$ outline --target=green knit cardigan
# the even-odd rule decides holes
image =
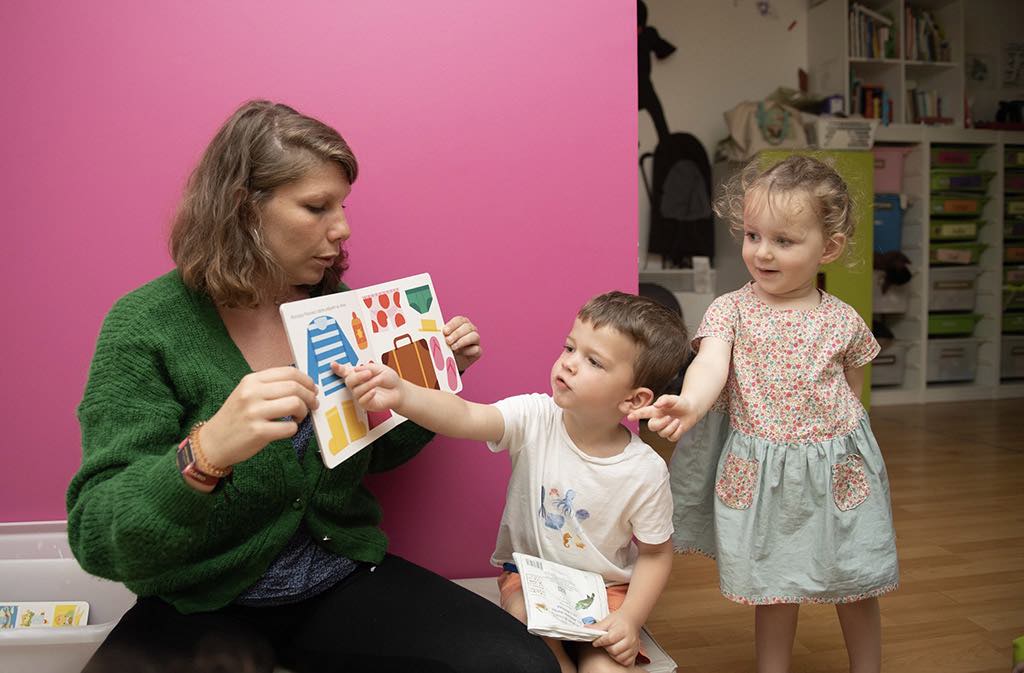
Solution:
[[[407,421],[331,471],[324,468],[313,437],[304,459],[299,462],[290,437],[272,443],[251,458],[235,466],[234,475],[208,495],[186,485],[176,466],[176,447],[196,422],[212,417],[250,368],[230,337],[210,298],[187,288],[175,270],[120,298],[104,320],[78,415],[82,436],[83,460],[67,491],[68,533],[74,556],[88,573],[122,582],[139,596],[158,596],[185,613],[217,609],[228,604],[261,576],[303,521],[318,544],[354,560],[376,563],[382,560],[388,541],[379,527],[381,512],[375,498],[362,483],[365,473],[392,469],[413,457],[434,435]]]

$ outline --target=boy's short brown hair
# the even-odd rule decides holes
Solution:
[[[608,326],[613,328],[630,339],[637,347],[637,354],[634,363],[634,386],[650,388],[655,395],[660,395],[684,365],[690,353],[689,341],[685,325],[679,316],[662,305],[650,299],[617,291],[613,291],[592,298],[580,310],[576,318],[597,328]]]

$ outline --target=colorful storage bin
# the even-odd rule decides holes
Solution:
[[[875,252],[899,251],[901,247],[902,223],[902,202],[899,194],[874,194],[874,222],[873,243]]]
[[[926,379],[928,383],[957,382],[974,381],[977,371],[978,351],[981,343],[973,339],[929,339],[927,343],[927,372]]]
[[[876,146],[872,150],[874,157],[874,188],[877,193],[902,193],[903,169],[905,158],[910,152],[912,148],[897,146]]]
[[[964,267],[938,267],[929,269],[928,311],[973,311],[976,304],[978,287],[977,282],[981,270],[976,266]]]
[[[955,240],[973,241],[977,239],[979,228],[984,225],[984,220],[946,220],[932,219],[930,222],[930,240],[934,241]]]
[[[1024,147],[1006,147],[1004,154],[1004,165],[1008,168],[1013,168],[1024,167]]]
[[[1024,239],[1024,219],[1019,220],[1008,220],[1004,222],[1004,239]]]
[[[1024,313],[1004,313],[1002,320],[1002,333],[1024,333]]]
[[[972,335],[975,327],[982,317],[978,314],[966,313],[930,313],[928,319],[928,336],[968,336]]]
[[[1005,200],[1005,211],[1008,216],[1020,217],[1024,217],[1024,195],[1020,196],[1007,196]]]
[[[995,173],[991,171],[975,170],[952,170],[940,169],[931,171],[930,180],[930,189],[934,191],[986,191],[989,182]]]
[[[980,215],[988,198],[979,193],[971,193],[965,192],[951,193],[932,193],[930,200],[930,214],[942,216],[975,216]]]
[[[939,168],[947,167],[952,168],[975,168],[986,148],[980,147],[940,146],[936,146],[931,149],[931,166]]]
[[[1001,347],[1001,364],[1000,373],[1002,379],[1024,378],[1024,336],[1008,337],[1003,339]]]
[[[970,264],[977,264],[983,251],[987,248],[986,244],[967,242],[951,242],[947,243],[930,243],[929,262],[936,265],[950,264],[965,265]]]
[[[1004,190],[1007,192],[1016,192],[1014,193],[1024,192],[1024,172],[1007,172],[1004,177]]]

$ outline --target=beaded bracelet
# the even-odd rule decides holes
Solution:
[[[232,467],[224,468],[217,467],[210,463],[203,452],[199,440],[199,431],[206,421],[201,421],[194,425],[189,434],[189,439],[197,465],[203,473],[219,478],[223,478],[229,476],[232,471]]]

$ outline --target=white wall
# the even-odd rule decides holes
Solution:
[[[780,85],[797,88],[797,68],[806,68],[807,38],[806,34],[807,0],[773,0],[770,4],[772,12],[768,17],[760,17],[755,0],[645,0],[648,7],[648,25],[654,26],[662,36],[677,47],[677,51],[662,62],[653,58],[652,80],[664,108],[670,131],[686,131],[698,137],[712,156],[714,146],[726,133],[722,114],[740,101],[762,99]],[[641,151],[652,151],[656,144],[656,133],[645,110],[640,115],[639,132]],[[792,30],[786,30],[794,19],[796,24]]]
[[[662,62],[652,56],[652,81],[663,106],[670,131],[692,132],[703,144],[713,162],[715,144],[727,134],[722,114],[742,101],[763,99],[780,86],[798,88],[798,68],[807,68],[807,0],[774,0],[770,2],[771,13],[764,18],[759,14],[756,0],[646,0],[649,23],[678,50]],[[726,267],[729,273],[718,273],[718,291],[729,290],[746,279],[736,243],[726,235],[716,237],[716,268]],[[647,111],[642,111],[639,116],[640,153],[653,151],[658,139]],[[649,203],[641,186],[639,209],[641,265],[643,269],[649,222]]]
[[[967,96],[974,99],[973,116],[975,120],[994,121],[998,100],[1024,100],[1024,84],[1006,88],[1002,84],[1002,71],[1005,63],[1003,49],[1007,42],[1024,43],[1024,3],[1020,0],[971,0],[965,4],[966,44],[966,54],[983,55],[991,66],[989,81],[980,84],[967,79]]]

